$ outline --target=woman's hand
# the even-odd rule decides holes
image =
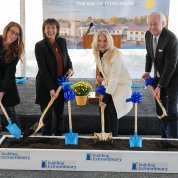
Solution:
[[[2,101],[2,99],[5,93],[4,92],[0,92],[0,101]]]
[[[72,69],[70,69],[66,72],[65,76],[66,74],[66,78],[67,76],[68,78],[72,76],[73,76],[74,72]]]
[[[54,89],[52,90],[50,90],[50,95],[52,99],[54,96],[55,100],[58,96],[58,93],[57,95]]]
[[[102,84],[102,81],[105,79],[99,75],[96,77],[96,80],[97,84]]]
[[[106,104],[105,103],[101,101],[99,105],[100,107],[103,106],[105,110],[106,107]]]

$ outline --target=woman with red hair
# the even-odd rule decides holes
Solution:
[[[7,112],[9,115],[9,117],[14,119],[13,121],[19,124],[19,121],[16,114],[14,106],[15,106],[20,103],[20,100],[16,84],[15,76],[16,70],[16,66],[23,53],[24,49],[23,36],[22,28],[21,27],[18,23],[14,22],[9,22],[5,27],[1,36],[0,34],[0,101],[4,106],[6,108]]]

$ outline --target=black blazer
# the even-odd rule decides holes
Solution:
[[[50,98],[50,90],[54,89],[55,90],[56,90],[58,86],[57,87],[58,70],[57,61],[52,49],[50,45],[47,40],[48,39],[44,39],[36,43],[35,48],[35,54],[38,66],[38,72],[36,78],[36,104],[41,104],[45,105],[49,102]],[[58,37],[57,42],[58,49],[61,55],[63,62],[63,68],[64,74],[70,69],[72,69],[72,63],[68,54],[67,46],[66,45],[66,41],[64,38]]]
[[[3,97],[2,102],[4,105],[5,106],[14,106],[20,103],[19,93],[18,92],[15,77],[16,70],[16,66],[19,60],[18,58],[17,58],[11,62],[7,63],[4,61],[3,57],[5,53],[2,40],[2,36],[0,36],[0,91],[3,92],[1,91],[5,92],[5,95]]]
[[[178,41],[175,35],[170,31],[166,28],[163,28],[163,29],[159,37],[158,43],[156,51],[155,58],[154,59],[153,50],[153,37],[152,35],[148,30],[145,35],[146,44],[146,48],[147,52],[146,59],[145,71],[150,73],[152,66],[153,63],[154,65],[155,73],[155,77],[157,71],[159,72],[160,76],[159,82],[158,82],[160,86],[165,87],[175,87],[178,89]]]

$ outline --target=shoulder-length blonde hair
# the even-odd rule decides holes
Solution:
[[[95,51],[99,51],[98,46],[98,38],[100,35],[104,35],[106,37],[107,41],[106,49],[110,51],[111,50],[115,49],[115,48],[112,36],[111,35],[107,29],[100,29],[102,30],[98,30],[96,34],[94,36],[92,44],[92,49]]]
[[[21,57],[24,51],[23,34],[21,26],[17,23],[15,22],[11,22],[7,24],[3,31],[3,41],[6,41],[7,37],[7,33],[9,32],[10,28],[14,26],[18,28],[19,30],[19,35],[17,39],[11,44],[10,43],[9,48],[6,52],[4,58],[5,56],[5,61],[9,62],[15,60],[17,58],[21,59],[22,61]]]
[[[102,30],[98,30],[96,34],[94,36],[93,41],[91,46],[92,46],[94,56],[98,56],[99,55],[98,40],[98,39],[100,35],[104,35],[106,37],[107,41],[106,47],[107,53],[107,59],[110,60],[114,55],[119,53],[119,52],[115,46],[114,45],[113,37],[111,35],[107,29],[100,29]]]

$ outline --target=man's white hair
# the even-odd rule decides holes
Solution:
[[[160,22],[163,26],[164,28],[166,25],[166,19],[163,13],[159,12],[152,12],[147,18],[147,22],[148,24],[148,19],[152,16],[159,16]]]

